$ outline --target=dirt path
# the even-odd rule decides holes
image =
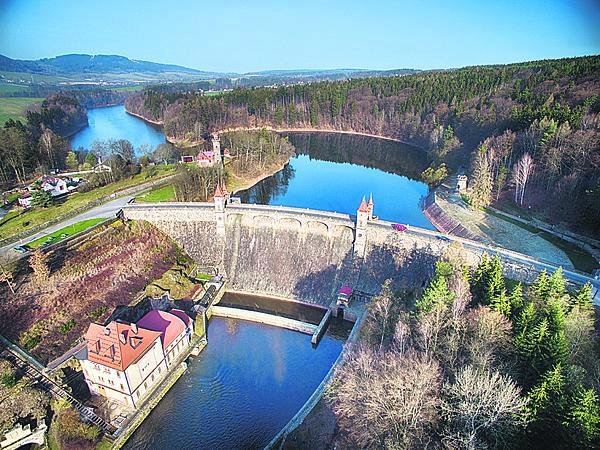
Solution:
[[[540,260],[551,262],[562,267],[572,269],[573,265],[566,253],[545,239],[519,226],[481,211],[470,208],[462,199],[456,190],[457,175],[452,175],[443,185],[436,189],[436,202],[443,211],[456,220],[481,241],[490,244],[494,244],[510,250],[522,253]]]

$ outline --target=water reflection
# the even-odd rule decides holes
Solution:
[[[414,147],[392,141],[362,136],[333,133],[289,133],[289,138],[296,148],[297,154],[282,171],[260,182],[248,190],[239,193],[242,202],[296,207],[354,214],[363,195],[373,194],[375,202],[375,214],[384,219],[434,229],[421,211],[420,202],[428,193],[428,186],[417,179],[428,164],[426,153]]]

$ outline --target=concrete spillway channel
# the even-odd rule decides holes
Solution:
[[[330,307],[327,311],[316,328],[313,334],[311,340],[311,344],[316,347],[327,330],[332,317],[332,311]]]

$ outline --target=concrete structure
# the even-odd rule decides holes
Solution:
[[[458,192],[463,192],[467,190],[468,181],[468,177],[465,175],[460,175],[459,174],[457,183],[457,187],[456,187]]]
[[[364,197],[357,211],[356,230],[356,234],[354,242],[354,252],[358,257],[363,257],[365,252],[367,235],[367,224],[372,216],[373,206],[371,197],[369,206]]]
[[[229,200],[230,196],[226,189],[225,182],[217,185],[213,198],[215,208],[216,226],[217,237],[225,237],[225,208]]]
[[[20,424],[15,425],[12,429],[6,432],[4,439],[0,443],[1,450],[14,450],[30,444],[36,444],[42,446],[45,441],[45,434],[48,428],[43,420],[37,428],[31,429],[31,425],[28,424],[24,426]]]
[[[274,295],[315,303],[328,307],[342,285],[346,284],[353,287],[355,293],[377,295],[385,279],[391,279],[395,286],[405,288],[419,288],[424,286],[432,276],[435,261],[453,241],[461,243],[468,264],[476,265],[484,252],[501,256],[507,277],[530,283],[542,269],[554,271],[556,266],[521,254],[456,236],[440,236],[439,232],[409,226],[407,231],[400,233],[394,230],[391,223],[375,219],[370,221],[367,201],[355,220],[346,214],[331,213],[297,208],[239,204],[225,204],[225,210],[213,203],[169,203],[126,206],[122,211],[126,219],[147,220],[177,241],[201,266],[217,266],[220,272],[226,275],[231,289],[249,291],[259,294]],[[577,285],[590,281],[597,289],[598,282],[587,275],[570,270],[564,270],[567,280]],[[224,223],[224,239],[217,239],[217,223]]]
[[[137,407],[153,389],[167,374],[173,363],[189,344],[193,328],[192,320],[182,311],[174,309],[169,312],[153,310],[144,315],[138,322],[129,324],[113,321],[106,325],[91,324],[86,335],[87,347],[87,357],[81,362],[85,378],[91,392],[131,407]]]

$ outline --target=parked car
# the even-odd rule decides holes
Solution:
[[[20,254],[26,253],[28,251],[25,247],[21,246],[16,246],[15,248],[14,246],[14,251]]]
[[[437,239],[442,241],[449,242],[451,241],[451,239],[445,236],[440,235],[436,235],[436,237]]]
[[[404,232],[408,229],[406,225],[402,224],[392,224],[392,228],[397,231]]]

